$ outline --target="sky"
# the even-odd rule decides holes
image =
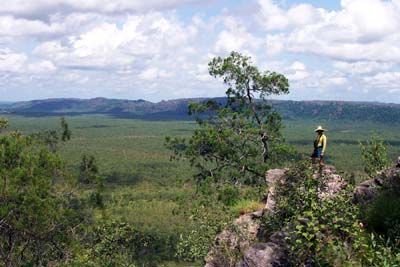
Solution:
[[[180,0],[2,0],[0,7],[0,101],[13,101],[62,97],[85,98],[101,97],[127,99],[143,99],[155,102],[178,98],[223,96],[226,88],[221,81],[208,75],[208,62],[217,56],[226,57],[233,50],[251,57],[253,63],[262,71],[274,71],[284,74],[290,81],[290,91],[289,95],[271,98],[297,100],[335,100],[372,101],[400,103],[400,0]]]

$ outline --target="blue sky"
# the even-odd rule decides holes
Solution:
[[[290,94],[279,98],[297,100],[344,100],[389,102],[400,103],[400,0],[344,0],[338,1],[318,0],[239,0],[235,1],[223,0],[93,0],[84,2],[75,0],[4,0],[0,8],[0,101],[10,101],[62,97],[78,97],[83,98],[100,97],[135,99],[143,99],[154,101],[187,97],[210,97],[223,95],[225,90],[221,82],[208,75],[207,64],[214,56],[225,56],[234,50],[250,56],[260,69],[280,72],[287,76],[290,82]]]

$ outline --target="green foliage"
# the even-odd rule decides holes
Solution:
[[[364,208],[362,214],[362,219],[367,227],[371,230],[383,236],[387,239],[389,238],[390,240],[400,242],[400,200],[398,195],[391,191],[380,194],[374,201]]]
[[[277,201],[276,206],[276,211],[273,215],[268,214],[262,219],[262,223],[268,233],[282,229],[286,234],[286,242],[289,248],[290,261],[295,266],[310,264],[314,266],[398,266],[400,258],[398,243],[398,200],[392,198],[390,203],[387,197],[380,199],[365,213],[369,216],[361,216],[365,211],[361,212],[359,207],[352,203],[353,188],[349,187],[330,198],[322,199],[319,195],[325,188],[326,182],[323,176],[316,179],[312,177],[312,170],[307,162],[298,163],[287,171],[285,180],[282,184],[278,184],[276,190]],[[388,240],[384,236],[367,233],[368,229],[376,231],[382,229],[394,231]]]
[[[5,129],[9,126],[9,122],[6,118],[0,117],[0,132]]]
[[[246,214],[260,210],[264,208],[264,204],[257,201],[246,199],[241,199],[233,206],[230,209],[233,214],[233,216],[237,217],[241,215]]]
[[[100,222],[105,218],[111,218],[118,221],[127,223],[133,227],[143,235],[151,235],[155,240],[153,245],[157,247],[157,251],[153,251],[149,257],[162,260],[172,260],[177,259],[175,256],[179,235],[188,232],[189,218],[183,212],[187,205],[190,201],[189,197],[192,191],[188,188],[171,186],[167,187],[161,185],[157,186],[148,182],[139,185],[131,186],[122,186],[112,189],[106,186],[104,193],[104,208],[95,211],[95,220]],[[187,203],[180,208],[176,202]]]
[[[63,116],[60,120],[61,128],[61,133],[60,130],[48,130],[36,132],[31,135],[33,138],[47,146],[53,152],[55,152],[58,148],[60,144],[60,141],[64,143],[65,142],[71,139],[71,132],[69,129],[68,123],[64,117]]]
[[[100,176],[106,178],[103,195],[104,208],[98,210],[96,205],[88,205],[87,216],[90,224],[97,226],[105,218],[112,218],[121,222],[125,222],[145,236],[149,233],[155,238],[159,249],[152,256],[164,260],[175,260],[176,246],[181,234],[184,241],[189,232],[199,226],[190,219],[191,213],[183,214],[184,210],[193,205],[193,192],[197,189],[189,183],[179,183],[175,181],[185,181],[194,174],[187,161],[169,161],[168,157],[170,153],[163,145],[165,135],[188,138],[197,127],[193,121],[146,121],[130,119],[123,119],[101,115],[67,116],[70,128],[74,133],[70,141],[58,151],[64,159],[68,172],[79,178],[79,168],[82,161],[82,153],[95,156]],[[375,122],[363,122],[329,121],[329,145],[326,158],[340,170],[356,171],[356,182],[362,181],[360,174],[362,170],[361,157],[357,139],[366,139],[377,129],[389,145],[388,149],[390,160],[398,156],[400,126],[393,124],[383,124]],[[240,198],[234,206],[224,207],[218,199],[218,193],[226,184],[222,183],[217,189],[215,185],[212,190],[204,189],[205,194],[215,195],[212,199],[215,203],[204,203],[203,206],[221,210],[221,215],[215,214],[215,219],[235,216],[246,208],[248,199],[259,200],[262,189],[250,187],[246,188],[240,187]],[[309,155],[311,148],[316,121],[285,121],[287,127],[283,129],[284,135],[290,144],[303,153]],[[6,115],[12,123],[7,131],[19,130],[25,134],[59,127],[59,117],[33,117]],[[376,246],[371,248],[369,235],[359,243],[367,246],[365,256],[377,252],[387,255],[390,247],[375,234]],[[70,205],[76,209],[85,204],[94,188],[90,185],[81,185],[79,190],[73,190],[80,195],[81,200],[72,199]],[[76,254],[84,257],[84,251],[77,246]],[[374,254],[378,263],[384,261]],[[85,239],[86,234],[79,232],[79,236]],[[222,224],[231,220],[219,219]],[[170,266],[176,266],[180,263],[172,262]],[[198,266],[193,263],[188,263],[187,266]],[[391,248],[392,258],[395,253]],[[195,247],[195,242],[196,238],[192,238]]]
[[[177,242],[176,253],[177,257],[186,261],[191,261],[204,259],[213,243],[217,234],[227,227],[228,224],[232,219],[231,215],[224,208],[224,206],[219,203],[212,196],[209,198],[203,195],[201,195],[194,199],[193,199],[190,207],[186,207],[187,211],[183,211],[189,218],[188,231],[180,235],[178,243]]]
[[[378,135],[375,134],[371,137],[371,141],[367,141],[365,145],[360,142],[361,153],[365,171],[371,178],[375,176],[377,172],[383,169],[388,166],[387,149],[386,145],[383,139]]]
[[[155,252],[157,242],[153,236],[144,234],[127,223],[113,220],[99,223],[92,228],[88,237],[89,240],[81,253],[74,260],[70,265],[81,266],[103,266],[107,267],[116,266],[157,266],[155,261],[148,259],[147,255]]]
[[[102,181],[99,175],[99,172],[95,157],[93,155],[89,155],[84,154],[82,157],[81,163],[79,167],[79,181],[82,183],[87,184],[91,184],[102,183]]]
[[[104,189],[104,179],[99,174],[99,170],[96,161],[95,157],[92,155],[89,156],[85,154],[82,157],[81,163],[79,167],[79,174],[78,178],[79,182],[88,185],[94,186],[96,187],[94,191],[90,192],[89,201],[93,206],[103,208],[104,206],[104,195],[103,197]]]
[[[262,99],[272,94],[276,95],[288,93],[289,91],[289,87],[288,80],[282,75],[275,72],[265,71],[267,72],[260,72],[257,67],[253,66],[250,57],[242,55],[236,52],[232,52],[227,58],[215,57],[209,64],[209,74],[215,77],[221,77],[223,81],[228,87],[228,89],[226,93],[230,101],[238,101],[246,107],[252,99],[251,95],[256,94]]]
[[[69,254],[69,246],[73,238],[73,230],[81,221],[79,212],[72,208],[75,198],[72,192],[72,182],[64,171],[62,162],[60,158],[41,145],[35,142],[32,138],[18,134],[0,136],[0,233],[0,258],[3,266],[30,266],[47,265],[52,261],[61,261]]]
[[[288,93],[289,89],[288,81],[283,75],[272,72],[260,72],[257,67],[253,66],[250,58],[239,53],[233,52],[226,58],[215,57],[209,64],[209,74],[217,78],[221,78],[228,87],[226,92],[227,100],[225,107],[221,107],[216,102],[210,101],[203,103],[192,103],[189,107],[189,111],[192,115],[197,113],[210,115],[209,119],[197,119],[199,128],[195,130],[192,137],[187,141],[183,138],[166,139],[166,146],[173,151],[176,157],[183,157],[189,159],[191,165],[198,168],[197,181],[202,182],[210,176],[215,182],[224,181],[234,184],[252,184],[256,185],[262,183],[264,174],[268,166],[277,162],[279,154],[286,152],[282,144],[283,140],[280,130],[282,125],[280,115],[269,106],[254,97],[258,97],[263,100],[268,96]]]
[[[71,139],[71,135],[72,133],[65,118],[63,116],[61,119],[61,127],[62,131],[61,136],[61,141],[65,142]]]
[[[358,265],[365,266],[382,267],[380,266],[389,267],[395,267],[400,266],[400,252],[398,248],[398,244],[393,244],[390,240],[386,240],[381,236],[372,233],[359,236],[359,238],[355,240],[354,245],[357,250],[358,261]]]
[[[222,202],[223,204],[227,206],[231,206],[235,204],[239,199],[240,195],[239,189],[229,184],[227,184],[220,190],[219,191],[218,196],[218,200]]]

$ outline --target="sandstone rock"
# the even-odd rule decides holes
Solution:
[[[275,209],[276,204],[275,195],[275,184],[282,181],[284,177],[284,175],[287,170],[285,169],[273,169],[266,172],[266,180],[269,186],[269,187],[266,204],[264,208],[265,211],[268,212],[273,213]]]
[[[243,258],[240,262],[236,264],[236,267],[272,267],[289,266],[284,248],[275,243],[269,242],[267,243],[260,243],[252,244],[244,253]]]
[[[268,191],[268,196],[267,201],[264,207],[264,210],[267,212],[273,213],[275,209],[276,205],[275,191],[275,187],[273,186],[271,186]]]
[[[248,250],[247,249],[250,245],[252,241],[256,239],[259,229],[259,222],[253,220],[252,214],[247,214],[241,216],[234,221],[233,226],[229,229],[224,230],[222,233],[217,236],[214,247],[210,251],[206,257],[206,263],[205,267],[215,267],[232,266],[232,259],[226,256],[227,249],[232,255],[238,254],[239,256],[242,251]]]
[[[327,179],[326,184],[326,188],[324,188],[324,190],[319,193],[319,197],[322,199],[327,197],[331,198],[337,194],[347,186],[347,184],[345,180],[339,175],[334,173],[330,173],[326,178]]]
[[[371,201],[377,194],[381,188],[375,181],[375,179],[371,179],[363,182],[356,187],[354,193],[354,201],[355,203],[366,202]]]
[[[369,202],[371,201],[382,192],[386,190],[389,190],[399,195],[400,195],[400,168],[389,168],[379,172],[375,178],[363,182],[356,187],[354,191],[354,200],[356,203],[365,202]]]
[[[336,173],[336,169],[331,165],[325,165],[321,171],[321,172],[317,171],[313,173],[313,178],[316,179],[324,179],[326,182],[326,186],[323,190],[319,192],[319,197],[322,199],[330,197],[330,198],[341,191],[342,190],[347,186],[347,182],[339,175]]]
[[[272,184],[281,179],[284,175],[286,171],[286,169],[271,169],[273,170],[268,170],[266,174],[266,180],[268,184]]]
[[[256,211],[252,213],[251,212],[252,219],[262,218],[260,217],[262,217],[264,213],[264,209]]]

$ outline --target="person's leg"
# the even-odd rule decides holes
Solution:
[[[317,150],[318,154],[317,152],[318,156],[317,154],[319,161],[319,165],[322,166],[323,166],[324,163],[323,162],[322,147],[318,147],[318,152]]]

